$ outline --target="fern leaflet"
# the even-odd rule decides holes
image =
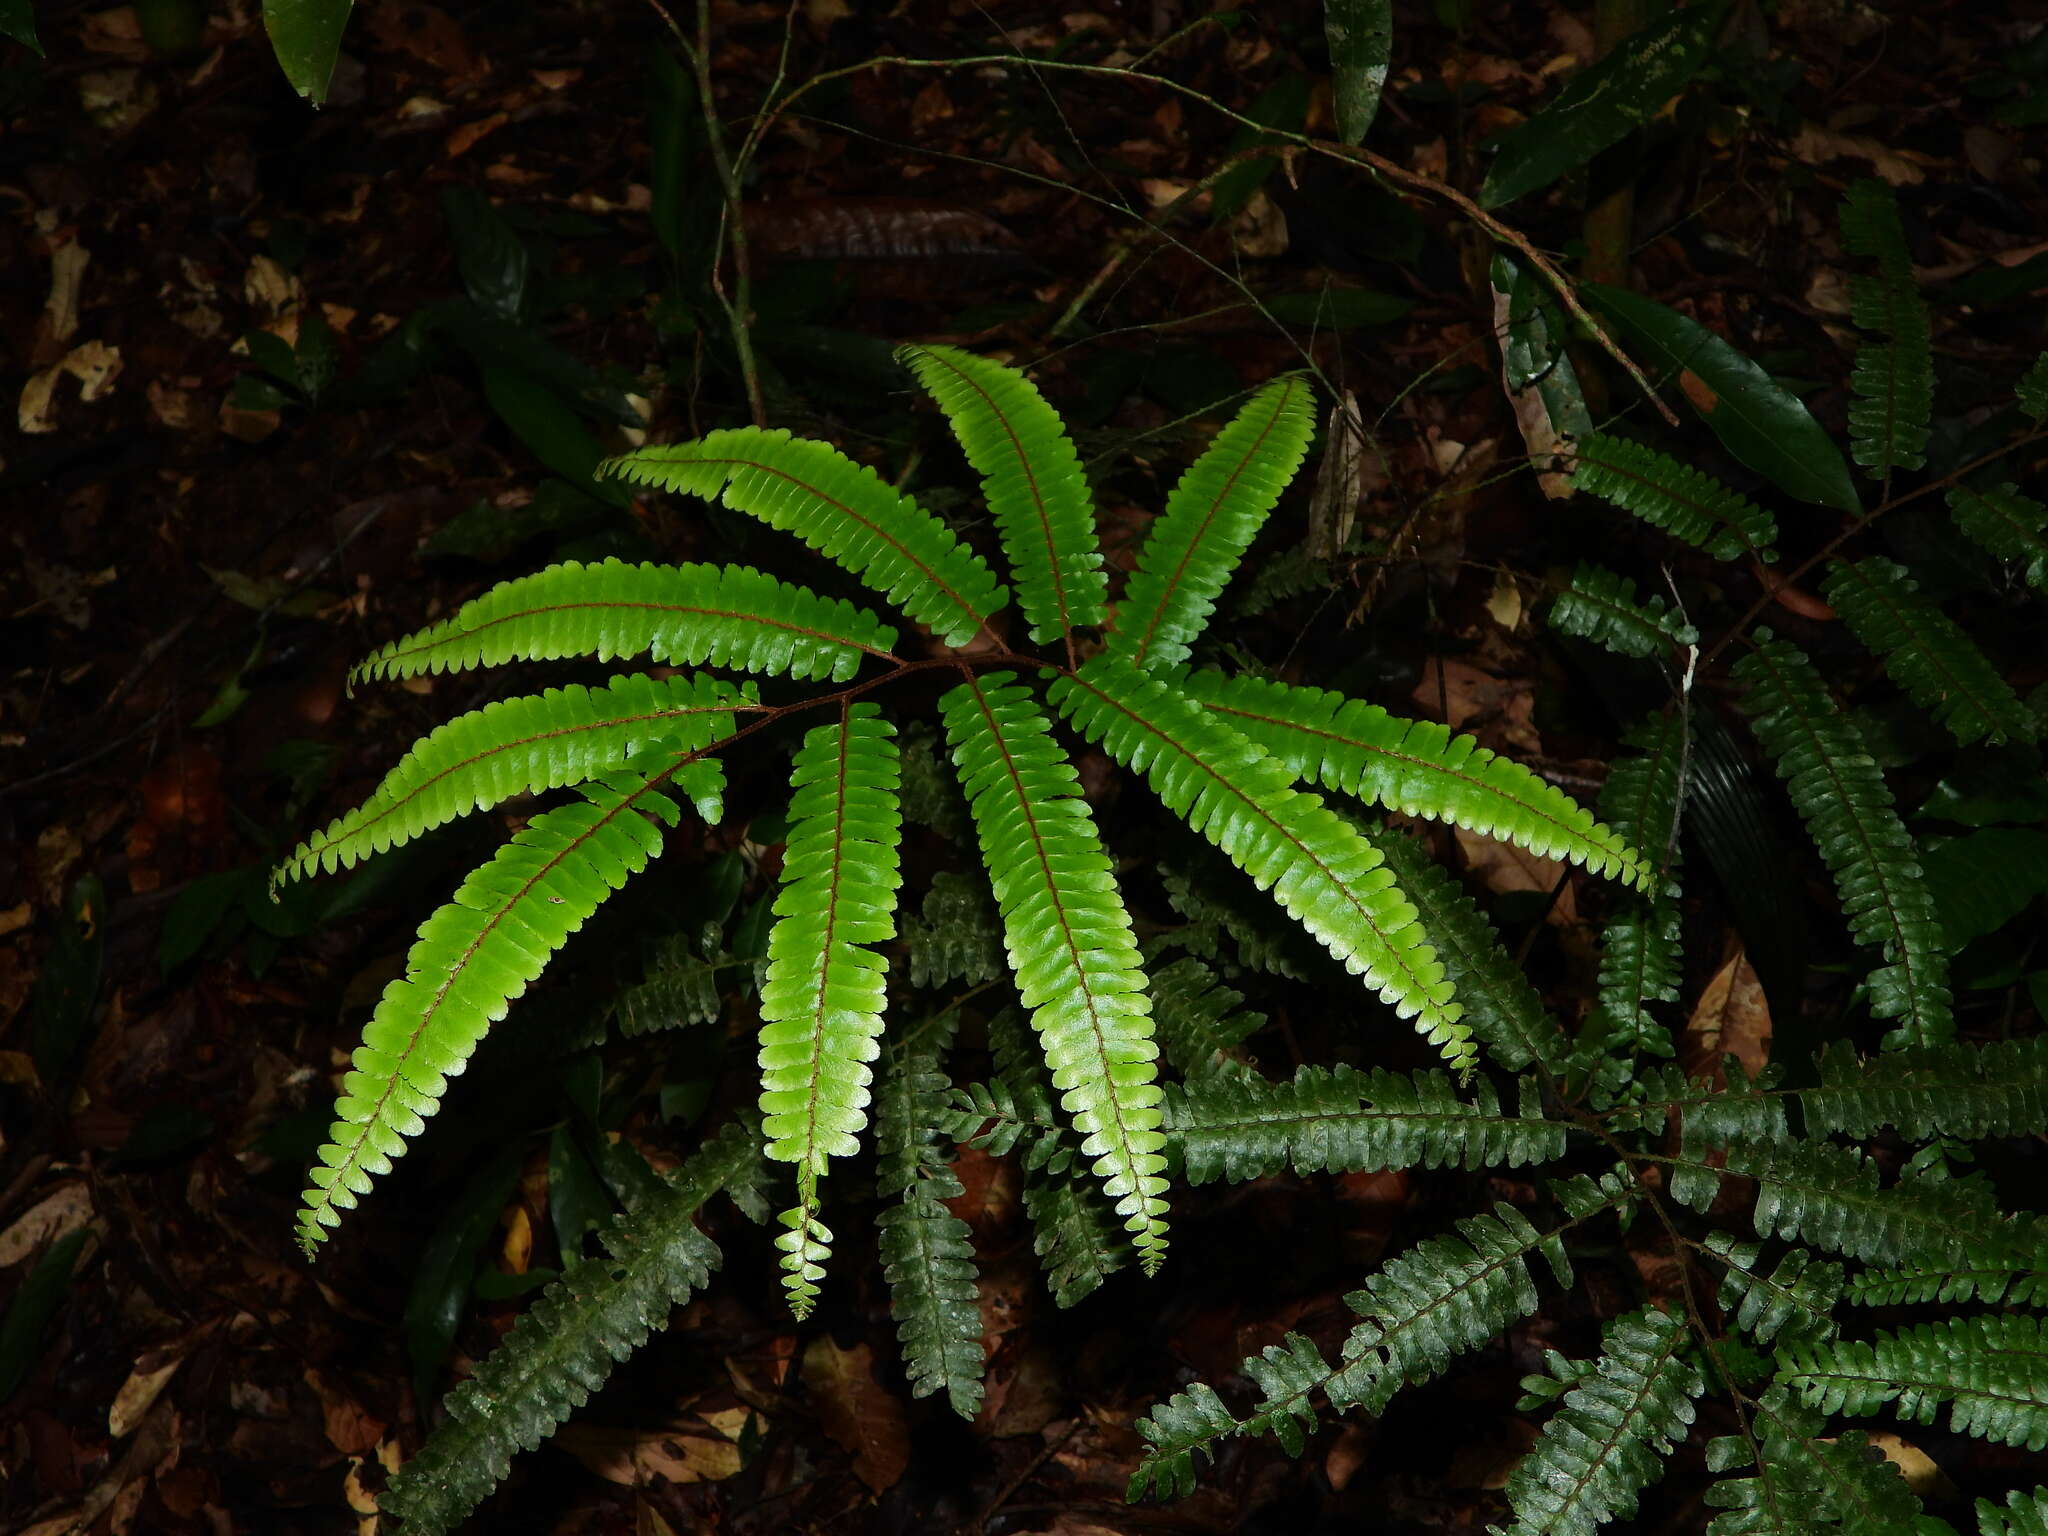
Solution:
[[[1099,1190],[1069,1175],[1045,1169],[1027,1178],[1022,1202],[1034,1230],[1034,1249],[1057,1307],[1068,1308],[1092,1292],[1127,1261],[1132,1250]]]
[[[1533,1447],[1509,1477],[1504,1490],[1518,1517],[1508,1536],[1589,1536],[1608,1519],[1635,1513],[1640,1490],[1660,1476],[1667,1454],[1686,1435],[1695,1415],[1693,1401],[1705,1388],[1704,1376],[1683,1355],[1690,1335],[1683,1319],[1653,1308],[1616,1318],[1604,1328],[1598,1366],[1580,1377]]]
[[[866,654],[887,658],[896,634],[872,615],[844,600],[828,599],[746,567],[631,565],[610,558],[597,566],[566,562],[499,585],[467,603],[450,618],[385,646],[354,668],[350,681],[405,678],[524,660],[550,660],[589,655],[600,661],[646,654],[652,661],[691,666],[705,664],[749,672],[785,674],[800,679],[850,679]]]
[[[885,959],[870,947],[894,937],[900,831],[893,729],[871,703],[847,706],[841,720],[809,731],[793,765],[790,827],[761,997],[761,1108],[769,1158],[797,1164],[798,1206],[784,1214],[785,1283],[799,1319],[810,1312],[829,1238],[817,1222],[817,1184],[831,1159],[857,1152],[885,1007]]]
[[[1949,1405],[1949,1430],[2037,1452],[2048,1446],[2048,1343],[2039,1318],[2027,1315],[1957,1317],[1879,1334],[1874,1340],[1795,1344],[1778,1350],[1779,1376],[1811,1406],[1831,1415],[1869,1416],[1888,1406],[1909,1421],[1931,1426],[1941,1405]]]
[[[1849,411],[1853,457],[1880,479],[1888,479],[1895,469],[1918,469],[1924,465],[1932,398],[1931,346],[1927,306],[1917,292],[1894,191],[1882,181],[1867,177],[1850,184],[1840,215],[1847,251],[1878,263],[1878,273],[1851,279],[1852,318],[1857,325],[1886,339],[1859,346],[1851,383],[1855,397]]]
[[[1185,679],[1184,692],[1298,777],[1405,814],[1445,821],[1517,844],[1542,857],[1560,857],[1634,884],[1645,878],[1638,854],[1566,795],[1527,769],[1436,722],[1405,719],[1336,693],[1245,676],[1232,678],[1205,670]]]
[[[1073,767],[1052,740],[1049,722],[1026,691],[1000,673],[955,687],[940,703],[954,760],[974,818],[1002,917],[1013,971],[1064,1107],[1083,1136],[1085,1149],[1151,1271],[1164,1257],[1166,1231],[1159,1085],[1144,977],[1128,918]]]
[[[2016,484],[2008,483],[1983,491],[1960,486],[1949,489],[1946,499],[1952,518],[1966,536],[1999,559],[2022,562],[2025,581],[2038,591],[2048,592],[2048,505],[2022,493]]]
[[[1856,939],[1879,948],[1887,964],[1869,977],[1872,1013],[1878,1018],[1899,1020],[1886,1045],[1938,1045],[1953,1036],[1944,932],[1913,852],[1914,843],[1899,817],[1878,765],[1803,653],[1759,629],[1756,650],[1736,664],[1735,674],[1752,689],[1743,705],[1835,879],[1845,918]]]
[[[985,885],[966,876],[944,871],[935,874],[923,902],[920,915],[905,920],[902,933],[908,947],[909,977],[915,987],[931,987],[957,982],[973,985],[1004,974],[1001,927]]]
[[[1935,715],[1965,746],[1980,740],[2033,739],[2039,734],[2038,723],[1961,627],[1925,598],[1902,567],[1875,555],[1858,562],[1833,562],[1822,591],[1861,642],[1882,660],[1889,675],[1920,705]]]
[[[722,503],[797,537],[857,577],[950,645],[963,645],[1001,609],[1007,596],[982,559],[968,549],[944,523],[831,445],[777,431],[748,427],[719,430],[693,442],[647,447],[606,463],[604,472],[626,480]]]
[[[1838,1332],[1833,1312],[1843,1292],[1843,1267],[1830,1261],[1815,1261],[1809,1251],[1798,1247],[1788,1250],[1768,1277],[1760,1269],[1761,1245],[1739,1241],[1723,1230],[1708,1234],[1705,1246],[1727,1265],[1717,1302],[1731,1321],[1759,1344],[1825,1341]]]
[[[1267,1023],[1263,1014],[1234,1012],[1244,996],[1218,981],[1209,966],[1190,956],[1152,972],[1151,992],[1155,1030],[1167,1061],[1190,1082],[1214,1077],[1247,1075],[1251,1069],[1231,1053]]]
[[[1921,1506],[1896,1466],[1882,1456],[1856,1431],[1825,1439],[1821,1415],[1801,1405],[1781,1383],[1750,1403],[1750,1434],[1718,1438],[1708,1444],[1707,1467],[1714,1473],[1754,1465],[1755,1476],[1725,1479],[1707,1490],[1705,1503],[1723,1511],[1708,1525],[1708,1536],[1894,1536],[1915,1529]]]
[[[1314,428],[1311,391],[1305,378],[1290,376],[1270,381],[1253,396],[1175,485],[1164,512],[1151,528],[1108,639],[1108,646],[1141,670],[1169,669],[1182,663],[1251,542],[1301,464]]]
[[[1421,935],[1414,908],[1399,894],[1379,852],[1313,796],[1294,791],[1288,770],[1221,721],[1112,654],[1102,653],[1053,685],[1050,694],[1079,729],[1127,766],[1144,774],[1167,806],[1217,846],[1390,1005],[1415,1025],[1455,1066],[1464,1067],[1477,1057],[1441,963]]]
[[[429,917],[407,957],[406,975],[388,985],[355,1053],[299,1214],[299,1237],[308,1253],[389,1167],[438,1106],[449,1076],[460,1072],[483,1035],[597,907],[658,852],[662,841],[650,815],[676,825],[680,808],[657,787],[669,774],[650,779],[622,770],[580,787],[582,799],[536,817],[461,885],[452,901]],[[688,767],[713,772],[717,764],[702,761]]]
[[[1747,552],[1766,562],[1775,560],[1776,525],[1770,515],[1748,499],[1704,473],[1628,439],[1595,433],[1577,439],[1570,452],[1570,470],[1574,486],[1614,505],[1721,560],[1736,560]]]
[[[999,531],[1033,641],[1064,639],[1077,627],[1101,625],[1106,610],[1107,584],[1094,527],[1094,505],[1077,454],[1058,417],[1029,380],[1017,372],[951,346],[902,346],[896,354],[940,405],[970,463],[982,477],[987,506]]]
[[[1969,1139],[2034,1135],[2048,1122],[2048,1035],[1974,1045],[1952,1044],[1934,1049],[1900,1051],[1865,1060],[1841,1042],[1830,1046],[1819,1056],[1820,1085],[1799,1091],[1808,1132],[1870,1137],[1889,1126],[1917,1142],[1945,1136]]]
[[[1975,1510],[1979,1523],[1979,1536],[2048,1536],[2048,1488],[2037,1487],[2031,1493],[2016,1489],[2009,1494],[2006,1506],[2002,1509],[1983,1498],[1976,1500]]]
[[[1552,606],[1549,623],[1563,634],[1590,641],[1618,654],[1634,657],[1669,656],[1674,648],[1694,645],[1699,632],[1668,607],[1664,599],[1653,595],[1646,601],[1637,598],[1633,583],[1620,573],[1581,562]]]

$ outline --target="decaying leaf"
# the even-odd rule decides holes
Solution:
[[[871,1490],[880,1493],[899,1481],[909,1461],[908,1424],[901,1404],[875,1381],[872,1349],[866,1342],[843,1351],[830,1336],[819,1336],[805,1348],[802,1371],[826,1433],[853,1456],[855,1473]]]

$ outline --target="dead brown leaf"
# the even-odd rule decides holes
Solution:
[[[886,1490],[900,1479],[909,1461],[909,1430],[903,1407],[874,1378],[872,1349],[866,1342],[843,1351],[829,1335],[820,1335],[805,1348],[802,1370],[827,1435],[853,1456],[855,1474],[876,1494]]]
[[[172,1355],[167,1361],[152,1352],[138,1360],[129,1376],[117,1392],[108,1412],[108,1434],[115,1439],[123,1438],[137,1426],[183,1363],[183,1355]]]
[[[94,1215],[89,1187],[83,1180],[64,1183],[32,1207],[0,1234],[0,1269],[11,1267],[47,1245],[83,1227]]]
[[[1747,1075],[1754,1078],[1769,1063],[1772,1026],[1768,1003],[1756,973],[1740,946],[1707,983],[1686,1026],[1680,1058],[1688,1074],[1725,1082],[1723,1057],[1734,1055]]]
[[[1548,897],[1567,869],[1562,860],[1538,857],[1517,846],[1458,826],[1453,833],[1472,874],[1477,875],[1489,890],[1499,893],[1526,892]],[[1547,922],[1568,929],[1579,922],[1573,890],[1568,883],[1548,909]]]
[[[742,1464],[738,1447],[730,1440],[675,1430],[637,1430],[572,1424],[557,1432],[551,1443],[575,1456],[591,1472],[617,1485],[637,1486],[656,1479],[678,1484],[719,1481],[737,1474]]]

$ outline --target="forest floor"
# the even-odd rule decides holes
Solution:
[[[484,1063],[402,1171],[313,1263],[294,1244],[293,1211],[333,1078],[415,926],[483,843],[442,840],[385,880],[310,886],[281,908],[264,873],[293,842],[359,797],[415,737],[482,695],[460,680],[345,687],[346,670],[373,647],[550,558],[731,558],[733,531],[677,499],[590,494],[593,446],[637,440],[590,402],[628,400],[655,441],[748,418],[709,276],[722,203],[648,6],[373,3],[357,6],[330,104],[317,113],[281,80],[247,0],[207,12],[188,50],[145,43],[137,8],[39,5],[47,62],[0,43],[0,1297],[66,1234],[86,1231],[59,1299],[34,1337],[0,1339],[0,1528],[35,1534],[374,1531],[374,1490],[418,1443],[451,1378],[503,1334],[522,1306],[522,1276],[559,1264],[551,1149],[587,1064]],[[1129,552],[1191,449],[1193,422],[1249,385],[1310,359],[1354,396],[1386,448],[1312,523],[1307,476],[1260,544],[1268,602],[1230,637],[1295,677],[1457,725],[1590,797],[1630,712],[1531,639],[1555,522],[1499,383],[1487,242],[1451,204],[1302,156],[1239,160],[1246,175],[1175,204],[1234,154],[1255,146],[1199,101],[1100,76],[906,69],[846,73],[767,132],[746,191],[762,389],[770,419],[878,463],[886,476],[957,474],[935,422],[887,359],[896,340],[949,340],[1028,364],[1104,466],[1098,494],[1113,561]],[[1158,1280],[1134,1271],[1064,1312],[1044,1298],[1030,1253],[1016,1171],[964,1152],[962,1204],[983,1253],[990,1398],[972,1425],[911,1400],[872,1252],[846,1245],[822,1313],[799,1327],[779,1298],[767,1232],[715,1218],[729,1268],[548,1448],[522,1458],[478,1531],[987,1532],[1478,1530],[1505,1517],[1501,1481],[1531,1439],[1512,1385],[1577,1310],[1609,1315],[1594,1283],[1380,1422],[1329,1425],[1291,1460],[1271,1446],[1234,1447],[1188,1500],[1127,1506],[1151,1405],[1195,1377],[1215,1382],[1291,1328],[1328,1337],[1342,1295],[1389,1245],[1444,1228],[1475,1180],[1457,1173],[1280,1179],[1176,1194],[1174,1257]],[[1784,4],[1736,7],[1777,72],[1718,82],[1688,97],[1598,173],[1637,188],[1620,278],[1801,378],[1817,416],[1839,425],[1847,368],[1835,211],[1847,181],[1874,174],[1897,187],[1923,282],[1976,294],[1942,322],[1937,344],[1958,366],[2008,378],[2041,346],[2048,222],[2038,127],[2006,126],[1996,108],[2048,81],[2044,6]],[[1229,26],[1178,2],[1065,10],[818,0],[791,8],[790,77],[901,58],[1011,52],[1145,66],[1239,111],[1331,133],[1319,5],[1261,4]],[[1370,145],[1399,167],[1476,189],[1490,137],[1593,51],[1587,6],[1399,6],[1393,73]],[[744,1098],[751,1006],[739,996],[715,1033],[718,1065],[664,1073],[640,1040],[608,1080],[623,1130],[646,1148],[687,1152],[690,1123]],[[1474,884],[1508,900],[1539,974],[1565,975],[1586,953],[1552,867],[1463,850]],[[783,66],[784,7],[713,6],[719,110],[742,123]],[[638,932],[594,935],[550,995],[558,1009],[638,973]],[[1316,1060],[1344,1026],[1306,994],[1277,1004],[1266,1050]],[[1583,177],[1502,216],[1558,252],[1582,235]],[[1703,1527],[1696,1462],[1682,1464],[1639,1528]],[[484,1198],[481,1244],[451,1266],[434,1239]],[[772,775],[734,778],[734,826],[771,807]],[[1583,358],[1589,392],[1608,410],[1631,404],[1620,371]],[[687,875],[742,846],[730,829],[680,846]],[[567,380],[513,431],[502,392]],[[1741,1045],[1741,1010],[1722,1005],[1722,1048]]]

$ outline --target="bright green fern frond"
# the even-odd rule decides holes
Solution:
[[[1324,690],[1204,670],[1185,679],[1185,692],[1296,776],[1405,814],[1446,822],[1515,843],[1542,857],[1559,857],[1633,884],[1647,878],[1637,853],[1571,798],[1527,769],[1434,722],[1403,719],[1375,706]]]
[[[1107,644],[1141,670],[1160,670],[1182,664],[1251,541],[1298,470],[1314,428],[1311,387],[1304,378],[1289,375],[1262,386],[1181,478],[1147,537]]]
[[[2048,505],[2022,493],[2016,484],[2008,483],[1983,492],[1960,486],[1949,489],[1946,499],[1952,518],[1968,538],[1999,559],[2021,563],[2026,581],[2038,591],[2048,591]]]
[[[1520,1111],[1505,1111],[1490,1080],[1475,1079],[1472,1099],[1460,1099],[1453,1078],[1441,1070],[1399,1075],[1379,1068],[1367,1073],[1342,1065],[1332,1068],[1301,1066],[1292,1081],[1278,1083],[1247,1075],[1167,1087],[1166,1130],[1181,1152],[1188,1182],[1245,1181],[1292,1169],[1297,1173],[1450,1167],[1518,1166],[1549,1161],[1564,1153],[1566,1125],[1543,1118],[1534,1080],[1520,1080]]]
[[[982,1401],[984,1364],[974,1258],[967,1225],[943,1204],[964,1191],[938,1144],[939,1128],[947,1113],[950,1084],[938,1064],[950,1029],[943,1024],[928,1028],[915,1043],[888,1045],[875,1104],[879,1195],[894,1202],[877,1218],[878,1244],[913,1398],[944,1392],[956,1414],[971,1420]]]
[[[1561,633],[1590,641],[1616,653],[1633,657],[1670,656],[1675,648],[1696,644],[1699,633],[1660,597],[1653,595],[1645,601],[1637,598],[1633,582],[1619,573],[1581,562],[1551,608],[1549,623]]]
[[[1976,1500],[1975,1510],[1979,1523],[1979,1536],[2048,1536],[2048,1488],[2037,1487],[2031,1493],[2016,1489],[2009,1494],[2006,1506],[2002,1508],[1983,1498]]]
[[[1707,1468],[1714,1473],[1754,1466],[1754,1476],[1725,1479],[1707,1490],[1705,1504],[1722,1511],[1708,1526],[1708,1536],[1896,1536],[1917,1530],[1921,1506],[1897,1466],[1869,1445],[1860,1431],[1829,1436],[1821,1414],[1801,1404],[1788,1388],[1778,1383],[1749,1405],[1750,1435],[1729,1435],[1709,1443]]]
[[[1902,1419],[1931,1426],[1942,1404],[1949,1407],[1949,1430],[2037,1452],[2048,1446],[2048,1343],[2039,1318],[2023,1314],[1952,1318],[1880,1334],[1870,1341],[1841,1340],[1785,1346],[1778,1351],[1779,1376],[1811,1406],[1825,1413],[1864,1417],[1890,1406]]]
[[[742,689],[720,679],[686,675],[662,679],[632,673],[595,690],[573,685],[491,704],[444,723],[409,751],[365,802],[301,845],[273,875],[277,883],[347,867],[474,810],[489,808],[512,796],[567,786],[623,766],[639,749],[659,740],[679,754],[699,752],[732,733],[734,709],[758,703],[753,684]],[[722,807],[715,801],[696,806],[707,823],[719,821]]]
[[[1852,319],[1860,327],[1886,339],[1859,347],[1851,383],[1855,397],[1849,411],[1853,457],[1881,480],[1897,469],[1918,469],[1924,465],[1932,398],[1932,369],[1928,309],[1917,290],[1893,189],[1879,179],[1865,178],[1850,184],[1841,212],[1841,227],[1849,254],[1876,261],[1879,272],[1851,280]]]
[[[1860,641],[1881,659],[1889,675],[1919,704],[1940,719],[1963,745],[1982,740],[2033,740],[2039,733],[2039,724],[1962,628],[1919,592],[1916,584],[1900,565],[1874,555],[1857,562],[1833,562],[1822,591]]]
[[[1502,946],[1499,936],[1478,905],[1450,873],[1431,859],[1417,838],[1389,829],[1364,834],[1386,859],[1400,889],[1413,902],[1464,1011],[1461,1020],[1502,1067],[1517,1072],[1538,1061],[1551,1073],[1561,1073],[1566,1041],[1555,1019],[1549,1015],[1523,969]]]
[[[1829,1261],[1816,1261],[1808,1250],[1796,1247],[1786,1251],[1771,1274],[1765,1275],[1760,1267],[1761,1245],[1738,1240],[1725,1230],[1708,1233],[1705,1246],[1727,1265],[1717,1302],[1728,1318],[1760,1345],[1770,1345],[1775,1338],[1785,1343],[1825,1341],[1839,1332],[1833,1313],[1844,1289],[1842,1265]]]
[[[402,1536],[438,1536],[455,1529],[507,1474],[514,1454],[535,1448],[603,1385],[615,1364],[627,1358],[707,1281],[722,1258],[717,1247],[692,1223],[701,1207],[724,1187],[747,1193],[759,1166],[758,1137],[750,1125],[733,1124],[689,1159],[675,1175],[655,1181],[651,1192],[599,1234],[606,1254],[580,1260],[544,1292],[503,1341],[447,1399],[448,1417],[395,1476],[378,1501],[382,1510],[403,1520]]]
[[[1064,639],[1077,627],[1101,625],[1106,613],[1107,583],[1095,530],[1092,498],[1076,452],[1058,416],[1023,373],[953,347],[932,345],[900,347],[896,354],[940,405],[968,460],[982,477],[987,506],[997,525],[1033,641]]]
[[[1867,1139],[1889,1125],[1917,1143],[1945,1135],[1967,1139],[2036,1135],[2048,1124],[2048,1035],[1974,1045],[1954,1044],[1928,1050],[1907,1050],[1865,1059],[1841,1042],[1830,1046],[1820,1055],[1820,1086],[1801,1090],[1799,1097],[1810,1134],[1837,1133]]]
[[[789,1248],[786,1282],[798,1317],[808,1314],[828,1237],[816,1228],[817,1185],[830,1160],[857,1152],[886,1000],[886,960],[871,947],[894,937],[901,822],[897,799],[899,772],[891,727],[872,704],[853,704],[837,722],[812,729],[795,758],[788,839],[769,947],[770,966],[761,993],[761,1110],[769,1158],[796,1164],[801,1226],[785,1217],[793,1232],[811,1234]]]
[[[952,646],[966,643],[1003,606],[1007,595],[987,567],[944,523],[831,445],[774,430],[747,427],[719,430],[693,442],[646,447],[603,465],[605,474],[723,504],[797,537],[844,568]]]
[[[1167,806],[1215,844],[1308,930],[1460,1068],[1477,1058],[1468,1027],[1462,1025],[1445,970],[1420,930],[1415,910],[1395,887],[1382,855],[1316,797],[1293,790],[1291,772],[1216,717],[1114,655],[1103,653],[1052,685],[1051,696],[1082,732],[1126,766],[1144,774]]]
[[[405,1150],[484,1035],[596,908],[660,851],[661,837],[650,815],[675,825],[681,812],[653,781],[622,770],[580,787],[582,799],[537,816],[462,884],[451,901],[428,918],[407,958],[406,975],[387,986],[345,1078],[328,1142],[320,1148],[299,1219],[299,1237],[308,1253]]]
[[[828,599],[746,567],[632,564],[610,559],[592,566],[569,561],[494,587],[434,626],[390,643],[357,666],[350,681],[403,678],[520,661],[590,656],[600,661],[645,654],[657,662],[842,680],[852,677],[864,655],[887,656],[896,634],[872,615],[844,600]]]
[[[1169,1063],[1189,1080],[1248,1075],[1250,1068],[1232,1054],[1244,1040],[1265,1026],[1265,1015],[1235,1011],[1244,1000],[1242,994],[1219,982],[1210,968],[1199,959],[1187,957],[1151,972],[1151,993],[1156,1036]]]
[[[1572,447],[1570,470],[1574,486],[1612,504],[1721,560],[1735,560],[1748,551],[1766,562],[1775,560],[1776,525],[1769,512],[1702,472],[1628,439],[1596,433],[1579,438]]]
[[[939,703],[957,770],[969,801],[1003,920],[1012,969],[1062,1101],[1150,1271],[1164,1258],[1166,1230],[1159,1086],[1144,975],[1128,917],[1073,767],[1052,739],[1050,723],[1026,690],[995,674],[956,686]]]
[[[1531,1450],[1510,1475],[1504,1490],[1518,1517],[1508,1536],[1591,1536],[1607,1519],[1634,1514],[1641,1490],[1660,1477],[1671,1448],[1684,1438],[1695,1416],[1693,1401],[1705,1388],[1704,1376],[1684,1355],[1691,1336],[1682,1318],[1651,1308],[1619,1317],[1605,1326],[1598,1365],[1568,1392]]]
[[[1873,1015],[1899,1021],[1886,1045],[1939,1045],[1954,1033],[1947,978],[1946,937],[1915,856],[1913,840],[1899,817],[1879,767],[1803,652],[1759,629],[1756,650],[1736,664],[1735,673],[1752,689],[1743,705],[1835,879],[1845,918],[1855,938],[1880,949],[1887,964],[1868,978]]]

